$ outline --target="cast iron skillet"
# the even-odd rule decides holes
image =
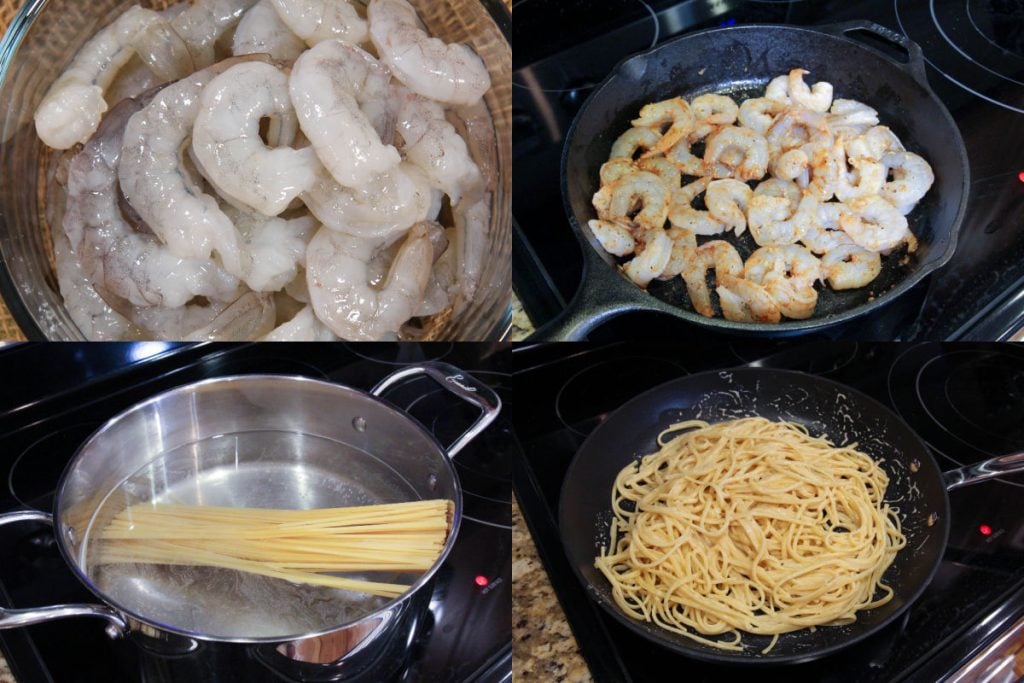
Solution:
[[[570,562],[589,595],[614,618],[646,639],[684,655],[723,663],[746,664],[798,663],[822,657],[858,642],[892,622],[918,598],[934,575],[944,551],[950,527],[947,490],[1024,468],[1024,454],[1005,456],[943,474],[925,444],[902,419],[877,401],[849,387],[812,375],[791,371],[761,368],[742,368],[727,371],[699,373],[674,380],[641,394],[617,409],[589,435],[571,463],[562,487],[559,508],[560,537]],[[857,442],[860,449],[879,461],[891,480],[885,498],[900,508],[907,547],[899,553],[883,578],[896,593],[888,604],[858,613],[854,624],[785,633],[767,655],[761,654],[771,637],[743,634],[744,652],[731,652],[710,647],[650,624],[630,618],[614,603],[608,581],[594,566],[594,560],[608,540],[611,490],[620,469],[657,449],[656,436],[670,424],[686,419],[702,419],[712,423],[754,415],[803,423],[814,436],[826,434],[837,444]]]
[[[558,320],[539,331],[538,339],[579,340],[606,319],[631,310],[659,311],[702,326],[742,334],[796,334],[833,325],[861,316],[901,295],[951,258],[966,206],[969,183],[968,160],[960,133],[949,113],[928,86],[920,47],[899,34],[867,21],[812,28],[784,25],[751,25],[709,30],[680,37],[622,61],[586,101],[569,131],[562,158],[562,191],[565,208],[584,253],[584,277],[577,294]],[[804,321],[786,320],[777,325],[733,323],[720,317],[704,318],[692,309],[681,277],[666,283],[654,282],[645,293],[618,271],[614,257],[602,250],[586,223],[597,216],[590,202],[599,185],[598,172],[612,145],[644,104],[680,95],[687,99],[710,92],[730,94],[739,99],[762,94],[767,81],[796,67],[809,69],[808,82],[827,81],[834,85],[836,97],[858,99],[877,109],[882,123],[890,126],[909,149],[926,157],[936,174],[935,184],[908,219],[921,247],[904,265],[899,254],[884,260],[883,272],[870,287],[842,292],[822,288],[814,317]],[[869,43],[883,44],[908,55],[903,64]],[[740,255],[745,258],[756,245],[749,237]]]

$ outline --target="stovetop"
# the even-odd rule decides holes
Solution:
[[[64,468],[80,444],[106,420],[135,403],[164,390],[204,378],[247,373],[298,374],[368,390],[395,369],[424,360],[442,360],[468,372],[493,388],[508,406],[509,381],[499,348],[483,344],[283,344],[277,345],[47,344],[14,346],[0,352],[0,512],[26,508],[52,511],[54,490]],[[406,658],[395,681],[477,681],[484,683],[511,680],[511,467],[514,445],[507,407],[497,420],[454,459],[464,494],[464,518],[453,550],[437,574],[428,612],[410,637]],[[0,630],[0,647],[18,682],[119,683],[160,680],[152,671],[175,671],[170,662],[143,661],[130,641],[110,641],[98,619],[67,619],[20,629]],[[0,600],[4,606],[23,608],[62,603],[97,602],[64,564],[48,527],[14,523],[0,529]],[[444,445],[454,441],[473,420],[477,410],[421,376],[393,387],[383,397],[420,420]],[[203,681],[250,682],[239,673],[224,670]]]
[[[622,626],[589,598],[566,559],[559,539],[557,521],[559,495],[566,470],[585,437],[615,409],[644,390],[694,372],[746,365],[792,369],[818,374],[863,391],[896,411],[927,443],[943,471],[1022,449],[1024,434],[1024,349],[1015,345],[965,345],[949,343],[889,344],[743,341],[722,343],[651,343],[524,346],[513,351],[513,384],[518,397],[514,423],[525,457],[513,467],[513,486],[530,531],[584,656],[597,681],[656,681],[660,671],[685,671],[688,681],[747,679],[753,671],[691,660],[654,645]],[[1024,613],[1024,475],[964,487],[950,493],[952,519],[949,543],[935,577],[920,598],[898,620],[870,638],[822,660],[767,672],[790,681],[936,681],[951,673]]]
[[[621,59],[682,34],[713,27],[750,23],[823,24],[867,19],[903,33],[923,47],[930,85],[955,118],[967,148],[972,181],[969,204],[953,261],[896,301],[855,322],[827,331],[830,338],[1004,340],[1024,324],[1024,231],[1019,230],[1024,208],[1024,55],[1024,4],[1019,0],[667,0],[521,0],[515,3],[513,97],[514,132],[513,155],[516,191],[513,201],[516,240],[514,270],[516,291],[537,327],[553,318],[571,300],[580,284],[584,259],[563,208],[559,180],[560,155],[570,124],[589,94]],[[694,326],[656,313],[637,312],[598,327],[590,338],[598,341],[692,332]]]

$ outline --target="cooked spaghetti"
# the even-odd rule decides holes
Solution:
[[[890,602],[893,591],[881,578],[905,542],[898,513],[883,500],[889,477],[871,457],[857,450],[855,444],[837,447],[825,438],[812,437],[802,425],[754,417],[712,424],[697,419],[674,424],[658,436],[659,450],[624,468],[617,476],[612,494],[613,518],[609,546],[603,548],[594,565],[610,580],[615,602],[632,618],[650,622],[704,644],[732,651],[742,651],[741,632],[773,636],[764,653],[776,645],[779,634],[816,626],[848,624],[856,620],[856,612]]]
[[[453,504],[446,500],[426,500],[405,503],[310,510],[289,510],[158,504],[136,504],[123,509],[103,530],[95,560],[98,564],[131,563],[220,567],[291,581],[364,592],[393,598],[408,590],[409,586],[333,575],[348,572],[424,572],[438,559],[448,536]]]

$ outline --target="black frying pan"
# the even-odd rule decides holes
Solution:
[[[1007,456],[943,474],[926,446],[904,421],[877,401],[849,387],[812,375],[776,369],[746,368],[697,374],[674,380],[637,396],[615,411],[590,434],[568,469],[560,497],[559,519],[561,539],[571,564],[591,597],[616,619],[645,638],[684,655],[720,662],[760,664],[801,662],[819,658],[864,639],[897,618],[922,593],[936,571],[948,540],[950,508],[946,490],[1024,468],[1024,454]],[[908,546],[898,554],[883,578],[896,592],[889,604],[857,613],[857,621],[849,625],[800,630],[780,636],[777,644],[766,656],[759,653],[770,643],[770,637],[743,634],[744,652],[730,652],[706,646],[650,624],[631,619],[615,605],[607,579],[594,567],[594,560],[608,537],[611,493],[617,473],[628,464],[657,449],[656,436],[672,423],[689,418],[716,422],[754,415],[803,423],[815,435],[827,435],[837,444],[857,442],[860,449],[879,461],[891,479],[885,498],[900,508]]]
[[[783,25],[752,25],[715,29],[683,36],[622,61],[586,101],[570,129],[562,156],[562,191],[565,208],[584,252],[584,275],[579,292],[559,319],[539,331],[538,339],[579,340],[603,321],[630,310],[658,311],[703,326],[744,334],[796,334],[851,320],[893,300],[952,257],[967,201],[969,182],[968,160],[960,133],[951,116],[928,86],[920,48],[902,35],[868,21],[811,28]],[[809,69],[808,83],[824,80],[834,84],[835,97],[858,99],[877,109],[882,123],[890,126],[909,149],[926,157],[936,174],[935,184],[908,219],[921,246],[908,260],[899,253],[884,259],[883,273],[869,287],[841,292],[821,288],[815,315],[807,320],[785,320],[779,324],[748,324],[701,316],[693,310],[681,278],[651,284],[647,293],[637,287],[616,269],[616,258],[602,250],[586,223],[597,216],[590,201],[599,187],[598,169],[607,158],[613,141],[626,130],[643,105],[678,95],[687,99],[710,92],[729,94],[738,100],[762,94],[767,81],[796,67]],[[744,260],[757,245],[745,235],[738,246]],[[902,63],[873,45],[883,44],[908,56]]]

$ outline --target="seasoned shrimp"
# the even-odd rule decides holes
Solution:
[[[691,176],[699,177],[704,175],[704,162],[702,158],[693,154],[690,148],[704,141],[706,136],[696,137],[692,134],[686,138],[680,140],[666,153],[666,158],[680,169],[683,174]],[[714,132],[711,128],[707,133]]]
[[[611,184],[620,178],[630,173],[634,172],[637,168],[629,158],[621,157],[615,158],[603,163],[599,171],[599,179],[602,186]]]
[[[669,126],[655,145],[645,155],[651,155],[665,152],[681,139],[688,135],[692,131],[694,124],[694,116],[685,100],[679,97],[671,99],[646,105],[640,110],[639,117],[631,122],[634,127],[642,127],[654,129],[659,132],[667,125]]]
[[[598,211],[598,216],[603,219],[631,224],[645,230],[662,229],[669,213],[671,197],[669,189],[659,176],[649,172],[638,171],[632,174],[624,176],[610,185],[603,187],[594,197],[593,202]],[[640,208],[636,214],[632,215],[639,204]]]
[[[670,161],[664,157],[658,157],[653,157],[643,158],[636,162],[636,168],[653,173],[659,176],[666,185],[671,189],[682,187],[682,176],[679,168]]]
[[[761,247],[752,254],[744,265],[743,277],[763,286],[765,290],[776,302],[782,315],[796,319],[806,319],[812,315],[816,306],[818,296],[813,284],[822,277],[821,262],[805,248],[797,245]]]
[[[433,260],[433,249],[426,227],[419,222],[409,230],[386,278],[377,286],[370,285],[368,265],[380,246],[379,242],[360,238],[323,227],[314,236],[307,251],[307,280],[312,306],[318,318],[342,339],[357,341],[376,341],[397,333],[402,325],[412,317],[423,298],[430,279]]]
[[[881,259],[878,253],[865,250],[853,244],[846,244],[834,248],[824,255],[821,260],[823,275],[833,290],[840,290],[864,287],[875,279],[881,271]]]
[[[785,151],[810,145],[814,148],[830,147],[833,139],[826,122],[825,116],[819,113],[801,109],[794,109],[786,111],[775,118],[765,134],[765,139],[773,157]]]
[[[239,22],[245,12],[253,6],[257,0],[196,0],[172,20],[172,25],[175,31],[184,41],[192,56],[192,60],[197,68],[203,68],[213,63],[216,59],[214,46],[222,36]]]
[[[847,144],[847,153],[852,162],[868,161],[873,162],[881,162],[886,153],[904,151],[904,146],[897,136],[886,126],[874,126],[866,132],[851,139]]]
[[[312,149],[268,148],[260,137],[260,121],[262,117],[287,117],[292,115],[287,76],[274,66],[261,62],[249,62],[233,66],[210,81],[201,94],[192,137],[192,149],[201,170],[214,187],[224,196],[269,216],[279,214],[302,192],[312,186],[316,179],[317,160]]]
[[[834,189],[835,196],[843,203],[855,198],[879,194],[885,181],[885,167],[879,162],[869,161],[862,158],[848,158],[844,145],[835,145],[835,157],[840,171]],[[854,165],[853,169],[849,170],[848,161]]]
[[[706,191],[710,182],[710,178],[701,178],[672,192],[671,201],[671,207],[667,217],[673,226],[691,231],[695,234],[702,235],[715,235],[723,233],[726,229],[725,224],[713,218],[709,212],[693,208],[692,203],[698,196]]]
[[[727,125],[708,138],[704,159],[704,169],[716,178],[725,178],[733,175],[742,180],[756,180],[762,178],[767,171],[769,157],[766,139],[752,130]],[[739,154],[732,157],[726,155],[733,150]]]
[[[733,100],[728,96],[713,94],[706,94],[692,99],[691,106],[695,122],[690,137],[691,142],[707,137],[724,126],[730,126],[736,122],[739,112],[739,108]]]
[[[669,280],[679,275],[691,258],[690,252],[697,248],[696,236],[692,231],[673,227],[666,232],[672,241],[672,250],[668,263],[657,278],[661,280]]]
[[[717,278],[728,276],[740,277],[743,271],[743,262],[734,246],[722,240],[714,240],[688,250],[688,258],[681,272],[692,305],[697,312],[706,317],[713,317],[715,313],[712,305],[707,283],[707,272],[713,268]]]
[[[882,160],[885,169],[893,176],[893,180],[885,182],[880,192],[881,197],[897,208],[903,215],[909,214],[934,183],[934,174],[928,162],[918,155],[913,153],[901,151],[887,153]]]
[[[778,323],[781,318],[779,306],[762,286],[744,278],[724,274],[717,277],[716,289],[723,315],[727,320],[738,322]]]
[[[792,103],[815,112],[827,112],[832,104],[833,92],[833,86],[826,82],[818,82],[809,88],[803,79],[808,71],[798,68],[791,71],[788,77],[788,95]]]
[[[843,99],[836,99],[832,104],[827,119],[830,129],[837,135],[841,133],[849,137],[860,135],[865,133],[872,127],[879,123],[878,112],[874,109],[865,104],[855,100]]]
[[[815,218],[818,206],[818,200],[811,194],[804,194],[795,208],[788,199],[755,192],[748,204],[747,222],[755,241],[761,247],[773,245],[792,245],[800,239],[809,225]]]
[[[355,7],[347,0],[270,0],[283,22],[290,28],[293,33],[305,41],[308,45],[313,46],[325,40],[338,39],[349,45],[354,45],[364,42],[368,36],[367,22],[360,17]]]
[[[855,199],[844,204],[845,208],[840,214],[840,225],[858,246],[870,251],[881,252],[891,250],[909,239],[911,235],[908,226],[907,220],[901,212],[880,196],[875,195]]]
[[[300,56],[296,61],[288,81],[288,87],[302,131],[310,141],[320,160],[339,184],[351,187],[359,187],[397,166],[402,158],[393,146],[384,144],[371,120],[380,112],[367,111],[367,107],[375,106],[388,97],[389,75],[387,69],[365,51],[336,40],[328,40],[320,43]],[[421,106],[413,114],[420,113]]]
[[[818,208],[816,220],[810,221],[800,239],[801,243],[816,254],[824,254],[833,250],[842,245],[853,245],[853,240],[840,228],[839,221],[842,205],[838,203],[821,203]]]
[[[673,241],[664,230],[657,229],[649,231],[643,235],[643,243],[639,245],[634,258],[624,265],[623,269],[628,278],[642,288],[646,288],[650,281],[658,277],[668,264],[672,254]]]
[[[403,84],[418,94],[448,104],[472,104],[479,100],[491,86],[491,80],[485,65],[478,55],[465,45],[445,43],[439,39],[430,37],[421,27],[415,10],[406,0],[371,0],[367,10],[370,37],[381,59]]]
[[[158,13],[134,5],[88,41],[78,52],[69,66],[50,87],[36,111],[34,117],[37,134],[44,143],[53,149],[67,149],[78,143],[85,143],[95,131],[108,107],[103,95],[120,71],[136,53],[129,43],[138,34],[153,24],[166,21]]]
[[[264,53],[281,62],[293,62],[306,48],[304,41],[296,35],[291,30],[282,20],[270,0],[261,0],[243,15],[234,33],[232,45],[232,54],[237,55]]]
[[[304,307],[289,320],[279,325],[260,340],[262,341],[337,341],[338,337],[314,315],[312,306],[308,305]]]
[[[655,130],[648,128],[630,128],[616,139],[611,148],[609,160],[621,158],[632,160],[636,157],[638,152],[644,153],[656,147],[661,138],[660,134]]]
[[[762,135],[766,134],[776,115],[782,112],[784,108],[784,104],[766,97],[760,98],[750,98],[742,102],[739,107],[738,118],[740,125],[749,128]]]
[[[705,203],[712,218],[724,224],[727,228],[735,231],[736,235],[742,235],[747,225],[746,211],[753,192],[749,186],[742,182],[734,179],[714,180],[708,184],[705,196]]]
[[[792,103],[789,93],[789,75],[781,75],[774,78],[766,85],[765,98],[775,102],[784,107],[789,107]]]
[[[787,200],[787,206],[791,215],[794,212],[801,199],[802,195],[800,188],[794,182],[778,178],[768,178],[757,185],[753,191],[754,195],[762,196],[779,197]]]
[[[774,177],[786,180],[796,180],[804,184],[809,182],[809,172],[811,161],[807,153],[801,148],[786,151],[771,160],[769,166],[770,172]]]
[[[633,253],[636,247],[635,239],[628,227],[614,222],[594,219],[587,222],[589,228],[604,250],[611,254],[618,256],[625,256]]]

